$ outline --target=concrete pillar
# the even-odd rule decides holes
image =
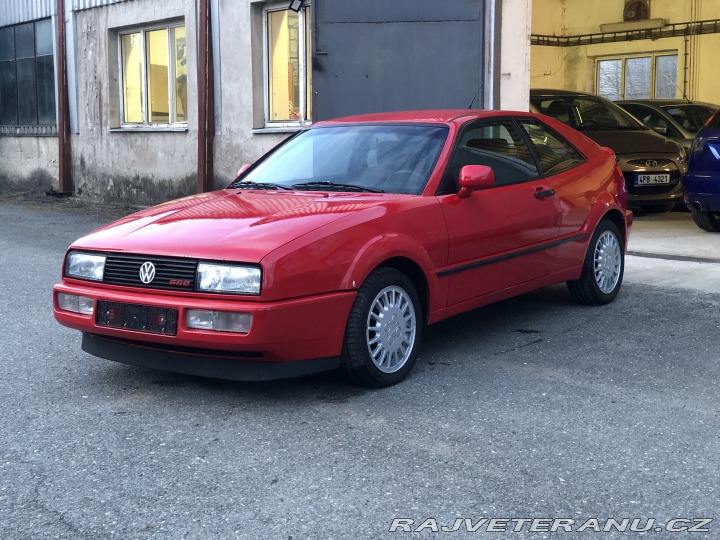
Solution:
[[[530,69],[530,45],[532,5],[532,0],[502,0],[501,18],[502,22],[502,30],[500,38],[500,64],[494,71],[494,76],[500,78],[499,109],[529,111]]]

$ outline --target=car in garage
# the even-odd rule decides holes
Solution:
[[[572,298],[583,304],[600,305],[613,301],[622,284],[625,250],[632,221],[625,184],[613,153],[560,122],[527,112],[450,110],[371,114],[318,123],[299,131],[242,171],[226,189],[187,197],[134,213],[75,241],[68,249],[62,269],[62,281],[53,288],[54,315],[59,323],[82,332],[82,349],[96,356],[121,362],[189,374],[239,380],[274,379],[342,368],[354,382],[371,386],[391,386],[407,376],[419,352],[425,327],[454,315],[545,286],[566,282]]]
[[[688,153],[695,135],[705,123],[720,107],[714,104],[680,99],[637,99],[633,100],[622,100],[614,102],[651,128],[681,145]]]
[[[682,203],[682,176],[687,169],[686,152],[679,144],[650,129],[619,106],[602,97],[586,93],[561,90],[532,89],[530,93],[531,110],[550,116],[571,126],[601,145],[611,147],[616,154],[627,185],[630,207],[648,212],[661,212],[670,210],[678,203]]]
[[[689,157],[689,170],[683,178],[684,200],[690,210],[694,221],[700,228],[709,232],[720,232],[720,111],[717,111],[699,131],[695,137]]]

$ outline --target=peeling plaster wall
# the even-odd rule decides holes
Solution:
[[[570,47],[531,46],[531,88],[562,88],[579,91],[596,92],[595,63],[597,58],[637,54],[669,52],[678,55],[678,97],[682,97],[682,90],[685,65],[685,39],[681,37],[643,40]],[[577,35],[600,32],[600,24],[622,22],[625,0],[606,0],[602,2],[590,2],[586,0],[533,0],[532,33],[546,35]],[[720,33],[689,37],[688,44],[691,57],[688,67],[688,98],[720,104],[720,78],[716,76],[715,55],[707,52],[720,49]],[[692,5],[697,6],[696,20],[720,19],[720,3],[715,0],[651,0],[650,5],[650,18],[663,18],[668,23],[684,23],[692,20]]]
[[[155,23],[184,20],[187,31],[188,66],[196,66],[195,3],[182,0],[143,0],[139,2],[122,3],[99,9],[85,10],[77,13],[79,124],[79,134],[72,136],[72,171],[77,196],[104,200],[117,200],[131,203],[150,204],[193,193],[196,185],[197,125],[196,107],[188,107],[188,130],[177,132],[157,130],[139,131],[111,131],[120,127],[120,94],[118,51],[118,31]],[[191,75],[188,79],[188,103],[197,103],[196,77]]]
[[[58,143],[56,137],[18,137],[0,136],[0,194],[10,192],[46,192],[52,189],[58,190]]]

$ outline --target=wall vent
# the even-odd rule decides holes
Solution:
[[[625,4],[623,15],[623,21],[640,21],[649,19],[650,15],[649,0],[628,0]]]

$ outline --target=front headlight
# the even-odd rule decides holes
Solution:
[[[252,295],[259,295],[261,286],[262,277],[261,268],[252,266],[245,266],[227,265],[201,262],[198,266],[197,275],[197,286],[199,291],[217,292]]]
[[[69,277],[97,281],[102,281],[103,279],[106,255],[75,251],[71,251],[68,255],[66,259],[65,275]]]

